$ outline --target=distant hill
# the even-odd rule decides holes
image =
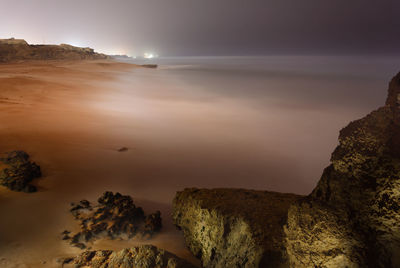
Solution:
[[[111,58],[108,55],[97,53],[91,48],[83,48],[72,46],[67,44],[55,45],[29,45],[26,41],[22,39],[17,39],[11,38],[9,39],[0,39],[0,62],[10,62],[24,60],[84,60],[107,59]]]

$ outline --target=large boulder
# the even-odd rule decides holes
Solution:
[[[0,184],[14,191],[33,192],[37,192],[37,187],[31,184],[32,180],[41,176],[41,171],[39,166],[35,163],[30,161],[29,156],[26,152],[22,151],[11,151],[13,152],[6,153],[4,157],[0,157]]]
[[[286,264],[283,227],[286,221],[288,208],[292,203],[301,197],[297,195],[272,192],[238,189],[201,189],[191,188],[177,193],[173,203],[173,218],[175,225],[182,229],[186,243],[192,253],[200,258],[204,267],[280,267]]]
[[[77,268],[83,267],[100,268],[106,267],[109,268],[152,268],[156,267],[163,268],[194,268],[195,266],[184,260],[169,252],[150,245],[144,245],[125,249],[117,252],[109,250],[87,251],[72,259],[66,259],[63,264],[71,264]]]

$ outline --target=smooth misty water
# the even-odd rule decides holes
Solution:
[[[359,118],[384,103],[388,81],[400,68],[399,57],[331,57],[282,56],[278,57],[212,57],[166,58],[133,63],[159,63],[158,70],[138,70],[127,76],[121,77],[124,86],[117,92],[111,92],[104,97],[104,101],[99,107],[104,110],[112,110],[140,125],[140,130],[131,129],[133,137],[140,137],[141,141],[154,148],[154,159],[159,165],[159,169],[150,173],[148,180],[168,188],[197,187],[241,187],[273,190],[306,194],[310,192],[318,180],[323,168],[328,165],[330,154],[336,145],[339,130],[352,120]]]

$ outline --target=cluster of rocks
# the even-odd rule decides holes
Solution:
[[[74,258],[69,258],[64,260],[64,264],[70,264],[77,268],[83,267],[100,268],[106,267],[111,268],[129,267],[130,268],[152,268],[156,267],[161,268],[194,268],[195,266],[171,253],[151,245],[144,245],[125,249],[117,252],[109,250],[87,251]]]
[[[102,54],[94,52],[94,50],[90,48],[82,48],[69,45],[65,44],[57,45],[32,45],[28,44],[25,40],[21,39],[16,39],[12,38],[10,39],[0,39],[0,62],[10,62],[22,60],[82,60],[109,59],[109,56]]]
[[[189,249],[200,258],[205,267],[400,267],[400,73],[390,83],[388,97],[385,105],[361,119],[353,122],[340,131],[339,144],[332,155],[330,164],[324,171],[318,184],[309,196],[303,197],[277,193],[231,189],[187,189],[177,194],[174,200],[173,218],[176,225],[183,230],[184,236]]]
[[[75,234],[71,235],[69,231],[64,231],[62,239],[70,241],[71,245],[78,247],[82,249],[86,248],[86,243],[99,237],[104,236],[113,239],[117,237],[126,238],[131,238],[137,235],[149,238],[161,230],[162,224],[161,213],[158,211],[152,214],[146,216],[142,208],[135,206],[131,197],[126,195],[122,195],[119,193],[105,192],[98,200],[98,205],[92,206],[88,200],[82,200],[76,204],[72,202],[70,211],[80,224],[81,231]]]
[[[30,193],[33,192],[37,192],[37,187],[31,184],[32,180],[41,176],[41,171],[39,166],[35,163],[30,161],[29,156],[26,152],[22,151],[11,151],[13,152],[6,153],[4,157],[0,158],[0,184],[14,191],[21,191]]]

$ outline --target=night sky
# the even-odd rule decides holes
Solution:
[[[64,1],[58,0],[0,0],[1,5],[0,28],[0,38],[14,37],[26,39],[29,43],[68,43],[80,46],[89,46],[106,53],[140,55],[146,52],[155,52],[162,56],[238,55],[303,54],[400,54],[400,0],[229,0],[85,0],[81,1],[73,0]]]

